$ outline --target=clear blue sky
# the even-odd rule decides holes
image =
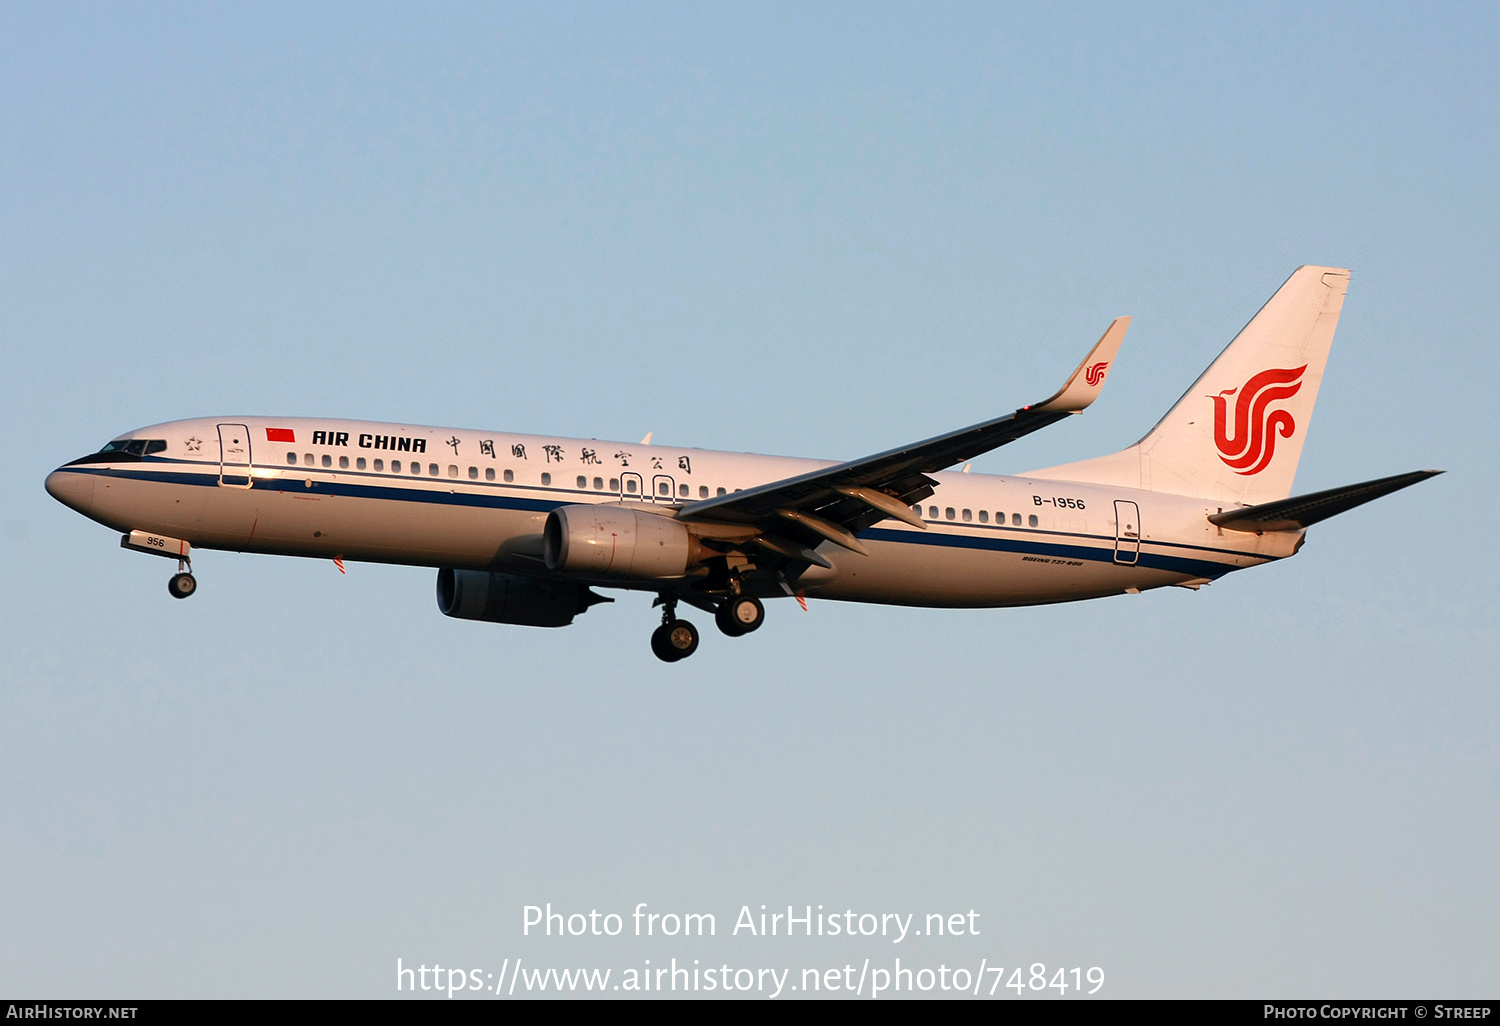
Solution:
[[[8,439],[0,625],[0,993],[12,996],[388,996],[396,961],[497,970],[502,959],[621,968],[668,959],[800,967],[886,962],[1104,967],[1111,996],[1491,996],[1500,982],[1500,715],[1494,549],[1497,280],[1497,18],[1493,5],[754,5],[8,5],[0,15],[0,429]],[[629,595],[558,632],[450,621],[436,612],[431,571],[202,553],[193,601],[169,598],[163,568],[45,496],[47,471],[132,427],[180,417],[266,412],[373,418],[849,458],[997,414],[1046,395],[1116,314],[1136,317],[1107,393],[1088,414],[984,458],[976,471],[1012,472],[1108,452],[1138,438],[1292,270],[1304,262],[1351,266],[1353,280],[1297,481],[1307,491],[1428,466],[1449,474],[1314,528],[1300,556],[1205,588],[1027,610],[951,612],[775,602],[766,629],[735,643],[712,634],[692,661],[665,668],[647,651],[648,599]],[[980,911],[982,936],[890,943],[725,937],[741,904],[884,912]],[[709,912],[720,918],[713,942],[522,938],[522,905]]]

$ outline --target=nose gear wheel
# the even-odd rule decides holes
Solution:
[[[169,592],[174,598],[185,599],[196,592],[196,581],[193,575],[187,572],[181,572],[169,578],[168,587]]]

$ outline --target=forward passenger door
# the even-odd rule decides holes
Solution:
[[[251,456],[250,433],[247,425],[233,424],[219,424],[218,429],[221,453],[221,470],[219,482],[221,486],[247,488],[251,487]]]

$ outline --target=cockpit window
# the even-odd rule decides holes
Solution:
[[[135,455],[144,455],[146,440],[130,439],[121,439],[109,442],[99,451],[104,452],[123,452]]]
[[[100,450],[101,454],[115,452],[138,456],[143,456],[165,451],[168,443],[164,440],[130,439],[117,439],[109,442]]]

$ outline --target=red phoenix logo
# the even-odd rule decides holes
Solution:
[[[1215,441],[1222,461],[1240,475],[1255,475],[1266,468],[1273,457],[1276,437],[1290,438],[1296,427],[1294,417],[1285,410],[1268,411],[1269,403],[1290,398],[1299,392],[1306,365],[1293,369],[1270,369],[1253,376],[1240,389],[1229,389],[1212,398],[1215,408]],[[1239,394],[1235,402],[1233,436],[1228,433],[1228,395]]]
[[[1086,382],[1090,386],[1097,386],[1102,380],[1109,365],[1107,361],[1097,363],[1087,368],[1085,375]]]

